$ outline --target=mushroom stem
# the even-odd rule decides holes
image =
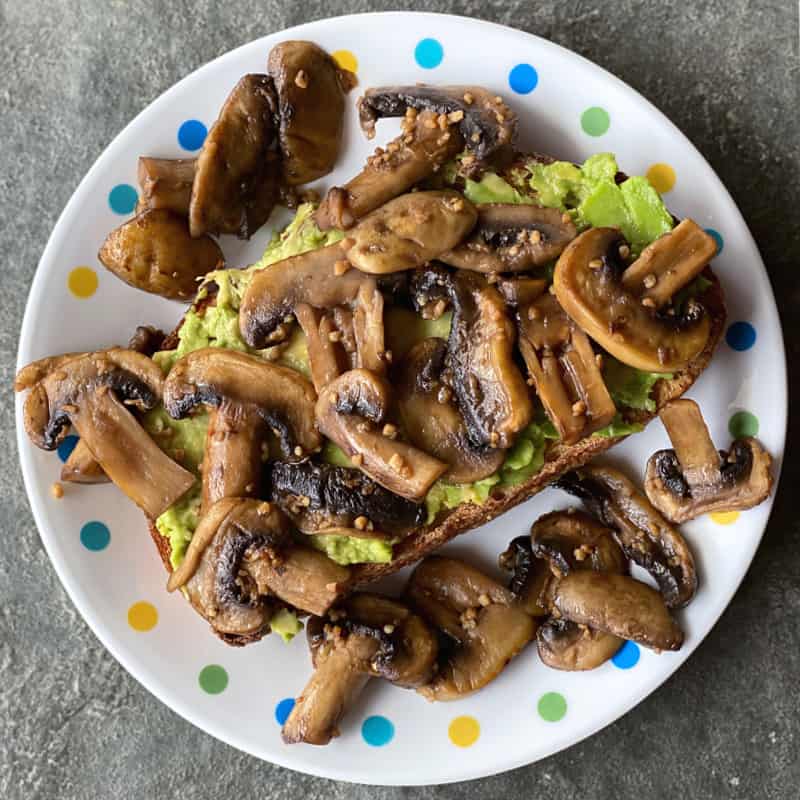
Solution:
[[[334,330],[329,318],[307,303],[301,303],[295,307],[295,316],[306,337],[307,347],[311,374],[315,389],[318,394],[323,390],[325,386],[339,376],[341,372],[336,353],[336,345],[331,339],[329,335]]]
[[[296,702],[282,729],[282,739],[288,744],[304,742],[315,745],[326,745],[339,733],[338,725],[344,713],[352,704],[368,682],[371,675],[359,670],[348,648],[334,649],[317,667]],[[376,640],[375,651],[379,647]]]
[[[188,217],[196,163],[196,159],[166,159],[141,156],[138,161],[138,180],[141,190],[140,205],[144,208],[165,208],[184,217]]]
[[[89,485],[106,483],[110,480],[101,467],[83,440],[79,440],[62,468],[60,477],[62,481]]]
[[[70,420],[87,447],[110,479],[151,518],[156,518],[185,494],[195,481],[194,476],[168,457],[142,429],[127,409],[111,392],[94,391],[86,393],[82,401],[70,416]]]
[[[219,500],[226,497],[254,497],[259,489],[262,466],[261,451],[266,425],[256,409],[229,402],[223,401],[218,408],[210,410],[209,423],[206,436],[203,466],[203,482],[201,514],[205,514],[210,507]]]
[[[363,283],[360,288],[356,300],[356,304],[352,317],[353,330],[357,346],[356,366],[373,372],[380,375],[386,372],[383,316],[384,308],[384,298],[375,280],[371,279]]]
[[[716,487],[720,482],[720,456],[711,438],[699,407],[693,400],[681,399],[671,403],[662,409],[659,416],[667,432],[681,467],[684,478],[694,496],[701,494],[704,487]]]

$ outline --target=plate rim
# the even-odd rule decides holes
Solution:
[[[490,769],[459,764],[459,772],[455,774],[455,762],[435,783],[410,777],[404,781],[387,780],[377,783],[352,775],[337,767],[317,767],[306,762],[300,765],[279,751],[267,758],[233,736],[195,715],[193,706],[162,690],[148,673],[133,665],[112,642],[113,637],[94,613],[93,606],[77,581],[70,576],[66,566],[51,554],[45,531],[43,507],[35,494],[31,450],[21,422],[21,400],[18,394],[15,399],[16,444],[26,493],[40,540],[65,591],[92,633],[129,675],[172,711],[208,735],[257,759],[305,774],[364,785],[407,786],[438,785],[487,777],[537,762],[578,744],[624,716],[675,675],[702,643],[727,609],[751,566],[769,523],[780,483],[788,426],[788,369],[785,344],[772,282],[756,241],[736,202],[714,168],[689,138],[658,107],[623,80],[584,56],[536,34],[491,21],[449,13],[410,11],[380,11],[355,13],[322,18],[268,33],[230,49],[192,70],[159,94],[131,119],[102,150],[77,185],[54,224],[38,262],[28,294],[17,346],[17,370],[25,364],[23,342],[31,340],[32,308],[47,284],[40,265],[51,258],[56,246],[56,236],[66,219],[81,202],[104,156],[124,138],[131,127],[157,103],[177,92],[198,73],[234,57],[240,51],[266,39],[283,36],[296,36],[308,30],[334,22],[375,18],[386,20],[411,17],[499,29],[503,33],[527,37],[567,58],[577,59],[614,85],[616,89],[658,116],[669,132],[706,165],[718,182],[722,197],[735,212],[734,226],[743,231],[756,253],[767,280],[767,299],[776,312],[771,324],[781,351],[773,355],[780,368],[782,414],[776,414],[781,424],[782,451],[774,460],[775,480],[767,517],[749,558],[740,575],[728,585],[729,597],[706,631],[695,639],[692,646],[665,678],[659,674],[646,682],[634,698],[606,713],[596,715],[569,744],[557,746],[536,757],[493,758]]]

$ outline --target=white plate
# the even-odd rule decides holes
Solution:
[[[49,489],[61,469],[58,457],[33,448],[22,431],[18,405],[18,441],[26,487],[41,536],[57,572],[82,615],[111,653],[150,691],[195,725],[236,747],[269,761],[321,776],[380,784],[425,784],[476,778],[535,761],[579,741],[622,715],[670,676],[699,644],[729,602],[748,567],[767,523],[771,500],[726,526],[704,517],[684,527],[700,565],[701,587],[692,605],[678,616],[688,636],[681,652],[658,655],[642,650],[635,666],[624,669],[611,663],[584,675],[545,669],[531,646],[489,688],[459,703],[431,705],[415,694],[374,680],[344,722],[341,737],[327,748],[282,745],[275,713],[283,699],[298,695],[310,671],[303,635],[286,647],[275,636],[243,649],[226,648],[179,596],[164,592],[165,575],[138,511],[112,487],[69,487],[63,500],[54,500]],[[741,351],[723,341],[713,363],[690,393],[701,403],[716,443],[727,446],[730,416],[744,410],[759,420],[758,436],[781,464],[786,424],[786,383],[783,345],[773,296],[762,261],[741,215],[715,173],[685,137],[647,101],[617,79],[577,55],[532,35],[474,20],[428,14],[396,13],[344,17],[316,22],[273,35],[234,50],[188,76],[150,105],[113,141],[80,184],[53,231],[33,283],[21,334],[18,363],[61,351],[92,349],[126,341],[135,325],[146,322],[171,329],[181,314],[180,306],[130,288],[100,267],[95,254],[105,235],[125,218],[110,208],[109,195],[115,185],[134,184],[139,154],[175,157],[191,155],[179,142],[180,125],[191,118],[210,126],[229,90],[243,73],[264,71],[268,50],[282,39],[307,38],[332,51],[349,51],[357,60],[360,87],[417,82],[480,84],[504,95],[520,114],[524,146],[576,161],[598,151],[614,151],[627,174],[645,174],[653,164],[669,164],[677,179],[666,199],[674,214],[690,217],[722,234],[724,249],[714,263],[727,295],[730,322],[741,322],[730,339],[740,348],[754,331],[755,344]],[[541,513],[573,502],[552,489],[446,548],[492,570],[499,552]],[[345,149],[339,167],[323,184],[340,183],[356,173],[371,148],[357,129],[355,107],[359,89],[350,95]],[[613,459],[641,477],[646,457],[668,441],[658,423],[613,451]],[[265,229],[247,244],[226,236],[222,244],[230,264],[246,264],[258,258],[270,233]],[[210,664],[223,668],[228,679],[226,689],[213,695],[201,688],[200,674],[214,686],[219,670],[200,672]],[[81,541],[97,545],[97,526],[83,529],[87,522],[101,522],[111,533],[105,548],[91,551]],[[90,297],[80,298],[68,287],[90,290],[94,274],[99,284]],[[392,122],[380,124],[377,142],[389,138]],[[154,608],[158,621],[149,631],[134,630],[151,622]]]

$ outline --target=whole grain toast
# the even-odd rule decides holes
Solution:
[[[359,564],[352,567],[355,585],[371,583],[418,561],[455,537],[490,521],[539,492],[561,475],[585,464],[626,438],[589,436],[573,445],[565,445],[558,441],[550,442],[545,452],[545,462],[541,470],[528,480],[514,487],[497,490],[481,505],[467,503],[439,513],[432,523],[422,526],[394,545],[394,556],[392,562]],[[708,365],[723,332],[726,315],[722,287],[709,266],[702,274],[710,283],[701,296],[711,321],[709,338],[703,350],[689,364],[686,369],[670,378],[657,381],[651,392],[657,408],[652,412],[626,409],[625,420],[647,425],[666,404],[684,394]],[[171,548],[169,540],[160,534],[152,519],[147,518],[150,533],[167,571],[172,571],[170,560]],[[163,350],[176,348],[182,319],[162,343]],[[214,299],[209,295],[194,307],[200,314]]]

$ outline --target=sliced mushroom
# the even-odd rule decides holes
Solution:
[[[20,371],[15,382],[15,390],[31,389],[24,406],[25,429],[34,445],[46,450],[54,450],[66,435],[70,423],[110,479],[151,518],[157,517],[181,497],[194,483],[194,476],[163,453],[125,406],[132,406],[142,411],[152,409],[162,396],[163,377],[157,365],[145,356],[129,350],[112,349],[93,353],[78,354],[36,362]]]
[[[363,283],[372,279],[355,269],[351,269],[346,257],[353,241],[346,239],[338,243],[292,257],[259,271],[254,274],[243,296],[239,314],[240,331],[245,342],[253,347],[260,348],[267,346],[279,327],[298,305],[304,303],[319,309],[330,309],[336,306],[350,304],[355,300]]]
[[[587,336],[569,318],[553,294],[547,293],[517,310],[517,324],[520,350],[544,408],[565,444],[572,444],[609,424],[616,414],[616,408],[605,384],[593,350]]]
[[[449,637],[452,647],[444,653],[439,672],[430,683],[418,690],[430,701],[456,700],[481,689],[499,675],[502,670],[532,639],[536,628],[533,618],[516,606],[513,594],[495,581],[462,561],[436,556],[425,558],[414,570],[406,588],[406,595],[418,613]]]
[[[314,308],[306,303],[300,303],[294,308],[295,316],[305,336],[310,370],[315,389],[318,394],[325,386],[350,367],[343,363],[340,353],[332,336],[334,329],[331,322],[331,318],[322,311]]]
[[[109,482],[109,478],[92,454],[84,441],[79,439],[62,468],[60,479],[65,482],[93,485]],[[138,326],[128,342],[128,349],[138,352],[150,357],[159,350],[166,335],[163,331],[151,326]]]
[[[458,192],[451,190],[410,192],[390,201],[364,218],[350,233],[355,243],[348,253],[348,260],[361,271],[373,274],[384,274],[418,268],[460,243],[474,225],[477,217],[475,207]]]
[[[224,262],[223,252],[212,238],[204,235],[192,239],[185,219],[165,208],[146,209],[108,235],[97,256],[105,267],[119,278],[135,288],[175,300],[188,300],[196,295],[199,279],[212,270],[220,268]]]
[[[670,524],[625,475],[609,466],[587,466],[563,476],[553,484],[580,498],[593,514],[614,530],[618,541],[626,556],[649,572],[656,581],[668,607],[677,608],[688,604],[696,592],[697,576],[693,557],[687,543],[679,531]]]
[[[249,74],[241,78],[226,100],[215,123],[209,131],[197,160],[190,204],[189,219],[192,236],[197,237],[207,233],[218,234],[227,233],[248,239],[268,218],[278,198],[279,166],[277,156],[271,149],[275,136],[273,118],[278,108],[272,81],[267,75]]]
[[[517,276],[512,278],[500,278],[495,285],[508,306],[515,308],[527,306],[540,297],[548,287],[547,281],[543,279]]]
[[[667,305],[675,294],[699,275],[717,253],[717,246],[714,238],[690,219],[685,219],[668,234],[663,235],[643,250],[639,258],[624,271],[622,278],[622,285],[642,300],[649,299],[657,309]]]
[[[409,109],[432,112],[457,126],[468,149],[482,162],[491,158],[496,161],[511,155],[517,134],[517,115],[496,95],[481,87],[459,86],[428,86],[420,84],[411,86],[389,86],[368,89],[358,104],[361,126],[370,139],[374,134],[376,121],[381,118],[404,116]]]
[[[557,209],[547,208],[529,204],[485,204],[477,206],[478,220],[474,230],[468,239],[450,251],[438,256],[440,260],[454,267],[485,273],[524,272],[543,265],[559,256],[569,242],[575,238],[577,231],[571,218]]]
[[[290,517],[298,528],[306,534],[320,534],[347,531],[347,535],[369,535],[369,525],[376,531],[400,537],[422,524],[425,518],[425,508],[387,490],[357,469],[314,463],[308,460],[298,463],[276,462],[272,465],[270,496]],[[356,526],[356,519],[360,522],[361,531]]]
[[[291,186],[307,183],[322,177],[332,170],[338,156],[342,136],[345,102],[339,71],[331,56],[315,44],[307,41],[284,41],[272,48],[268,58],[268,72],[274,83],[278,99],[279,137],[285,182]]]
[[[441,269],[429,268],[412,278],[413,301],[419,310],[438,298],[447,298],[453,307],[453,319],[448,341],[447,368],[441,377],[452,391],[459,409],[466,423],[470,440],[474,447],[490,447],[504,449],[510,447],[516,434],[529,424],[533,411],[527,385],[514,361],[515,328],[506,315],[505,303],[497,290],[476,273],[461,271],[453,274]]]
[[[163,208],[185,218],[189,215],[190,201],[196,166],[196,159],[166,159],[141,156],[138,161],[138,180],[141,191],[139,202],[140,209],[149,208],[154,209]]]
[[[432,485],[447,469],[447,464],[404,442],[396,440],[386,433],[383,426],[390,401],[390,387],[382,378],[361,368],[345,373],[328,385],[319,396],[316,406],[317,425],[322,434],[339,446],[367,475],[392,492],[420,504]]]
[[[314,421],[315,394],[312,385],[298,372],[241,352],[215,348],[206,348],[191,352],[175,363],[164,384],[164,408],[172,418],[181,419],[199,405],[211,406],[203,469],[203,511],[207,510],[218,500],[225,497],[246,497],[255,495],[261,479],[262,447],[269,429],[276,433],[285,457],[299,459],[318,449],[321,443]]]
[[[484,447],[475,447],[470,440],[464,420],[451,398],[453,392],[439,380],[445,364],[447,345],[443,339],[429,338],[416,343],[399,366],[399,372],[396,378],[397,404],[404,432],[415,446],[449,465],[444,478],[453,483],[472,483],[496,472],[504,461],[505,455],[503,450]]]
[[[284,725],[281,736],[286,743],[326,744],[339,733],[338,724],[370,678],[378,677],[405,688],[416,688],[430,679],[434,671],[438,649],[436,637],[425,622],[401,603],[374,594],[356,594],[347,599],[324,618],[315,617],[309,621],[307,631],[314,669],[314,673],[298,699]]]
[[[559,302],[567,313],[588,335],[619,360],[632,367],[653,372],[672,372],[684,369],[705,347],[710,331],[710,319],[701,303],[693,299],[687,303],[684,311],[671,315],[659,312],[652,297],[638,296],[624,286],[622,274],[624,267],[618,252],[624,241],[616,228],[592,228],[579,236],[568,245],[558,260],[554,275],[554,287]],[[682,280],[669,282],[672,288],[679,288],[687,283]],[[674,236],[674,231],[661,238]]]
[[[356,297],[352,314],[352,328],[356,347],[353,367],[366,369],[381,375],[386,371],[387,359],[384,331],[384,298],[375,280],[366,280],[361,286]]]
[[[660,417],[675,449],[657,451],[648,459],[645,483],[645,490],[651,503],[671,521],[681,523],[706,513],[721,510],[745,510],[763,502],[769,495],[773,481],[770,471],[772,458],[755,438],[745,437],[734,440],[728,452],[718,452],[714,446],[698,405],[690,399],[681,399],[671,403],[660,411]]]
[[[683,632],[671,616],[659,592],[647,585],[630,577],[623,575],[590,571],[574,571],[557,582],[553,595],[553,604],[562,619],[591,627],[618,637],[635,641],[647,647],[659,650],[679,650],[683,641]]]
[[[547,562],[534,556],[530,535],[516,537],[510,542],[508,547],[499,557],[498,561],[500,568],[510,573],[509,589],[514,596],[516,604],[528,614],[534,617],[547,617],[550,612],[548,596],[548,590],[554,578]]]
[[[195,609],[210,622],[213,629],[234,644],[245,643],[268,632],[270,620],[280,604],[287,604],[302,611],[323,615],[348,587],[350,576],[348,569],[337,564],[323,554],[293,541],[289,520],[275,507],[255,499],[223,498],[207,510],[193,536],[183,561],[171,575],[167,585],[168,592],[184,587],[188,598]]]
[[[349,229],[360,219],[389,201],[407,192],[421,181],[431,176],[463,148],[463,140],[458,132],[446,122],[441,128],[434,112],[424,112],[418,115],[410,113],[404,121],[401,135],[386,145],[386,150],[378,148],[368,160],[364,169],[344,186],[331,188],[316,214],[316,222],[323,231],[332,228]]]

